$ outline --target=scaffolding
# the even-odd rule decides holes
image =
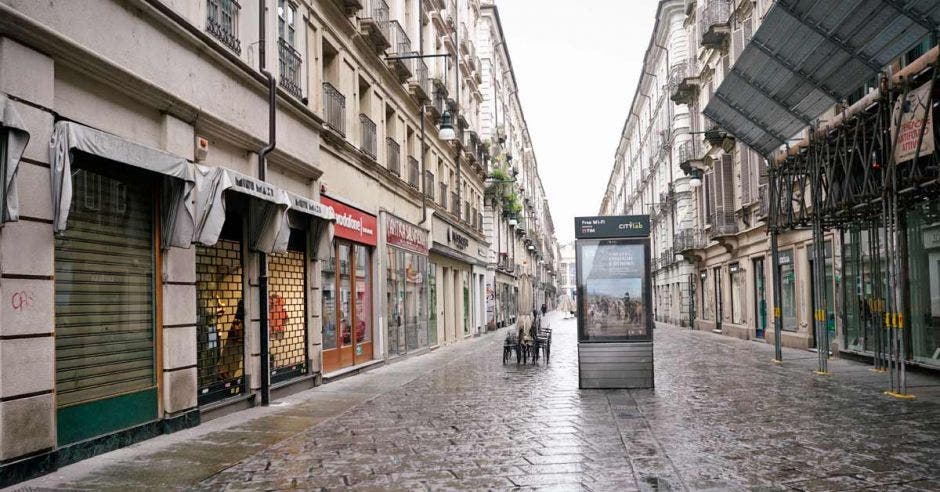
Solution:
[[[920,203],[936,199],[940,174],[937,151],[921,156],[927,130],[934,132],[930,125],[917,123],[916,146],[909,159],[899,160],[897,150],[901,133],[901,118],[915,110],[912,106],[921,104],[932,114],[937,74],[937,47],[894,77],[882,76],[880,87],[850,107],[843,109],[830,125],[810,129],[808,138],[776,159],[768,170],[770,184],[771,206],[768,222],[773,259],[778,258],[777,235],[790,230],[813,230],[813,279],[817,286],[825,282],[824,236],[825,231],[858,232],[866,235],[872,252],[862,270],[868,272],[873,290],[863,300],[869,329],[874,335],[873,355],[875,369],[889,371],[892,396],[907,396],[905,348],[910,344],[904,322],[908,312],[906,213]],[[829,341],[825,315],[825,291],[815,288],[814,325],[819,356],[818,373],[826,373]],[[781,286],[778,272],[774,269],[775,322],[780,326],[779,295]],[[915,88],[927,94],[926,103],[910,96]]]

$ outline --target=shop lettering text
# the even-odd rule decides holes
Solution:
[[[364,226],[362,220],[355,218],[351,215],[345,213],[336,214],[336,223],[339,225],[358,232],[362,235],[370,236],[374,235],[374,231],[366,226]]]
[[[271,197],[274,197],[274,188],[244,177],[236,177],[234,180],[235,186],[247,191],[260,194]]]
[[[466,249],[469,245],[469,239],[457,233],[452,230],[448,230],[448,237],[449,241],[453,243],[458,249],[462,250]]]
[[[327,207],[317,202],[310,200],[303,199],[302,197],[293,197],[293,206],[297,209],[309,211],[317,215],[324,215]]]
[[[402,220],[389,215],[387,219],[386,236],[386,240],[389,245],[397,246],[423,254],[428,254],[428,245],[427,232]]]

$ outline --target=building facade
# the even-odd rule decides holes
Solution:
[[[495,257],[483,213],[491,155],[479,136],[484,134],[481,46],[494,40],[483,36],[490,8],[474,0],[336,0],[323,2],[267,0],[257,2],[149,0],[34,3],[0,1],[0,148],[6,181],[0,243],[0,289],[9,300],[0,314],[0,481],[3,486],[111,449],[185,427],[408,354],[413,354],[483,333],[488,322],[487,284]],[[531,235],[548,240],[551,220],[542,219]],[[73,19],[108,18],[106,32]],[[543,192],[531,213],[549,217]]]
[[[645,55],[642,74],[629,109],[630,113],[624,125],[600,214],[649,214],[651,219],[651,246],[655,320],[682,326],[690,326],[693,309],[691,297],[694,266],[677,252],[675,241],[695,228],[694,195],[688,179],[679,166],[683,151],[694,138],[691,111],[670,98],[669,69],[690,50],[689,34],[685,28],[685,1],[660,2],[653,34]]]
[[[832,148],[859,107],[882,108],[903,94],[896,75],[925,65],[937,41],[923,24],[934,15],[895,11],[894,22],[910,24],[910,36],[883,45],[880,52],[861,59],[868,38],[890,28],[880,24],[868,30],[848,29],[834,42],[810,26],[785,24],[799,18],[791,1],[703,0],[680,2],[685,44],[671,51],[666,89],[690,135],[676,142],[674,157],[684,179],[689,179],[690,211],[672,238],[672,249],[691,265],[690,293],[692,326],[741,338],[774,342],[778,332],[783,346],[818,349],[824,343],[827,352],[877,357],[885,353],[888,335],[883,321],[889,283],[871,280],[889,269],[880,209],[865,223],[859,216],[844,217],[847,197],[857,200],[856,192],[814,192],[811,175],[826,177],[820,186],[871,187],[863,204],[892,199],[879,195],[889,181],[868,185],[843,184],[846,175],[870,176],[862,164],[854,173],[826,175],[826,166],[840,167],[823,159],[822,170],[814,174],[796,171],[787,165],[823,151],[804,142],[823,143],[821,127],[833,135]],[[929,220],[923,221],[922,210],[901,205],[903,217],[924,227],[920,234],[909,232],[903,250],[894,250],[907,266],[894,268],[910,277],[899,285],[911,289],[894,309],[904,319],[918,320],[902,337],[909,362],[935,368],[936,338],[920,310],[925,304],[913,291],[922,251],[930,251]],[[837,55],[856,76],[839,78],[838,93],[826,68],[796,55],[797,47],[786,43],[790,37],[771,34],[783,26]],[[646,159],[616,159],[601,213],[637,213],[643,209],[618,205],[619,197],[629,197],[629,172],[646,168]],[[663,1],[652,46],[661,34],[663,14],[674,2]],[[779,317],[775,320],[774,274],[779,275]],[[881,153],[872,151],[867,165],[880,168]],[[844,51],[844,42],[859,43],[855,52]],[[773,254],[770,231],[776,231],[777,253]],[[862,141],[846,136],[848,149]],[[880,92],[879,79],[894,88]],[[775,165],[783,177],[770,179]],[[650,68],[649,52],[645,72],[659,73]],[[653,245],[664,239],[654,233]],[[662,300],[664,293],[658,289],[653,294]],[[862,130],[859,138],[874,138]],[[824,223],[815,234],[815,222]],[[658,300],[657,309],[669,301]]]

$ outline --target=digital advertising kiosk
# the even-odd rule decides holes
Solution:
[[[579,388],[614,388],[618,389],[649,388],[654,387],[653,370],[652,307],[650,273],[650,223],[648,215],[634,216],[575,217],[576,241]]]

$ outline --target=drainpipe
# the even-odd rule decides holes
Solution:
[[[665,53],[665,58],[667,70],[667,74],[666,78],[668,83],[669,74],[668,74],[671,69],[668,49],[663,45],[657,43],[654,36],[654,45]],[[670,210],[673,241],[669,241],[674,245],[674,238],[676,231],[676,225],[675,204],[673,204]],[[670,186],[673,186],[673,156],[670,144],[669,161],[669,182]],[[667,116],[670,123],[670,130],[673,126],[673,104],[671,101],[666,104]]]
[[[266,178],[266,156],[276,148],[276,80],[266,69],[266,29],[265,0],[259,0],[259,71],[267,79],[268,89],[268,126],[269,132],[268,143],[258,151],[258,178],[263,182]],[[268,298],[267,255],[259,252],[260,339],[261,373],[261,406],[267,406],[270,402],[270,365],[269,342],[268,309]]]
[[[455,98],[456,106],[454,114],[454,122],[457,127],[457,142],[456,165],[457,211],[456,215],[459,221],[462,217],[461,162],[460,155],[462,151],[462,141],[463,129],[459,121],[460,107],[460,79],[461,79],[459,66],[460,58],[460,48],[459,44],[460,40],[459,32],[460,28],[460,6],[458,1],[455,5],[455,58]]]
[[[421,224],[424,225],[428,219],[428,209],[426,183],[425,175],[426,171],[425,157],[426,153],[426,144],[425,140],[426,136],[425,122],[426,116],[426,103],[420,104],[420,160],[420,177],[419,175],[422,205],[422,217]],[[419,60],[422,60],[423,53],[423,18],[424,12],[423,5],[423,1],[419,1],[418,26]],[[433,97],[429,93],[427,97]]]

